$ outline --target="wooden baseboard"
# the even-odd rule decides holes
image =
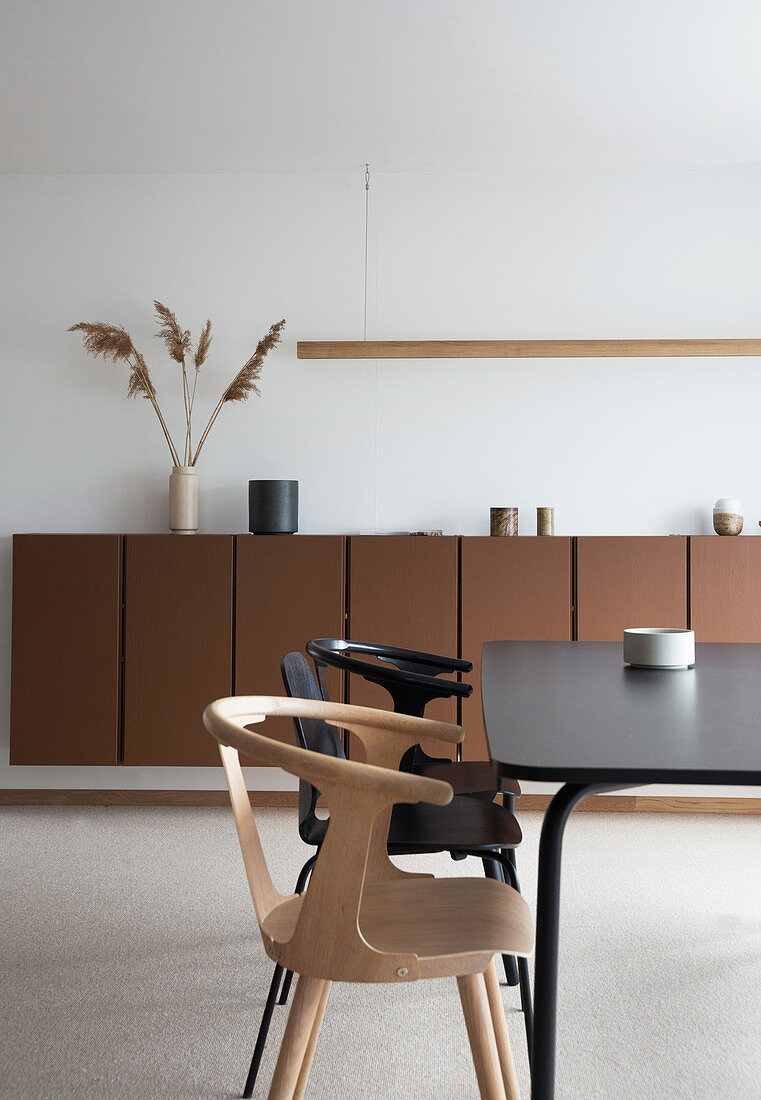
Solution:
[[[230,801],[227,791],[142,791],[40,790],[0,790],[0,806],[228,806]],[[761,799],[715,799],[681,795],[676,798],[656,795],[595,794],[578,805],[576,810],[601,813],[691,814],[761,814]],[[298,791],[250,791],[253,806],[298,806]],[[547,810],[551,794],[521,794],[517,804],[518,811]]]
[[[230,803],[227,791],[183,790],[0,789],[0,805],[140,806],[226,806]],[[635,812],[668,813],[761,814],[761,798],[720,798],[693,796],[656,796],[596,795],[583,800],[576,809],[582,812]],[[251,791],[252,806],[297,807],[298,791]],[[517,801],[518,811],[545,811],[552,796],[544,794],[524,794]]]
[[[229,806],[229,795],[227,790],[212,791],[204,790],[126,790],[56,789],[0,789],[0,805],[61,805],[84,806]],[[252,805],[294,807],[298,805],[298,791],[251,791],[250,796]]]
[[[574,812],[637,812],[664,813],[761,814],[761,798],[744,797],[732,798],[723,798],[692,796],[659,796],[593,795],[579,803]],[[544,794],[523,794],[516,802],[517,811],[545,811],[552,797]]]

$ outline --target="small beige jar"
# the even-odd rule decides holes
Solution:
[[[552,507],[537,507],[537,536],[554,536],[555,532],[555,525],[554,506]]]
[[[741,502],[734,498],[719,498],[715,503],[713,509],[713,524],[715,532],[720,535],[739,535],[743,528],[743,510]]]

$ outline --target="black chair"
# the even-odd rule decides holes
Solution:
[[[339,639],[313,639],[305,646],[314,663],[323,700],[328,700],[324,671],[326,667],[333,667],[381,686],[390,694],[396,712],[422,717],[429,702],[434,698],[470,697],[473,688],[467,683],[439,678],[442,674],[472,672],[472,662],[462,659],[381,644]],[[501,793],[503,805],[512,815],[520,788],[517,780],[498,776],[488,761],[463,762],[431,757],[418,745],[403,757],[400,767],[432,778],[442,779],[450,783],[456,795],[464,794],[493,800],[497,793]],[[515,958],[504,957],[506,981],[511,986],[519,984],[520,976]],[[516,869],[515,848],[507,848],[502,853]],[[452,850],[452,859],[464,858]]]
[[[389,829],[388,850],[390,855],[429,854],[449,851],[456,859],[472,855],[481,858],[486,876],[503,880],[520,889],[515,867],[507,855],[522,839],[520,828],[513,814],[491,801],[468,796],[458,796],[448,806],[400,805],[394,808]],[[276,966],[270,986],[243,1095],[251,1098],[275,1004],[286,1002],[292,975]],[[297,742],[301,747],[345,759],[343,746],[335,728],[320,719],[294,718]],[[291,697],[320,700],[322,694],[304,654],[295,652],[287,655],[280,664],[287,695]],[[316,811],[319,791],[302,779],[299,789],[299,832],[301,839],[319,849],[329,829],[329,819],[317,817]],[[518,976],[528,1044],[531,1036],[532,1008],[528,960],[519,959]],[[317,858],[316,852],[305,863],[298,877],[295,893],[303,892]],[[511,958],[506,970],[515,963]]]
[[[314,662],[323,699],[328,698],[325,686],[324,667],[331,666],[359,676],[384,688],[391,695],[396,712],[422,717],[428,703],[435,698],[468,698],[472,693],[472,686],[456,681],[437,678],[447,673],[472,671],[472,663],[466,660],[385,645],[336,639],[316,639],[307,643],[306,650]],[[515,798],[521,794],[517,780],[498,776],[488,761],[455,761],[433,758],[418,745],[402,762],[402,768],[449,782],[456,794],[471,794],[492,797],[498,793],[502,794],[504,806],[513,811]],[[381,662],[357,658],[356,653]]]

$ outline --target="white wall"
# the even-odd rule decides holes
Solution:
[[[8,768],[8,726],[11,533],[25,531],[165,531],[168,455],[149,406],[124,399],[125,368],[88,358],[67,326],[81,319],[124,323],[149,360],[160,396],[179,426],[177,371],[153,336],[151,300],[158,296],[196,333],[209,315],[217,333],[203,377],[202,402],[210,403],[272,321],[287,317],[286,340],[265,364],[262,399],[224,410],[199,466],[203,531],[246,530],[246,482],[252,477],[293,477],[301,482],[301,531],[349,532],[367,528],[440,527],[451,533],[487,533],[489,505],[518,504],[526,533],[536,504],[554,504],[560,534],[709,532],[711,503],[718,495],[738,495],[746,505],[746,532],[755,534],[761,513],[758,414],[761,384],[757,360],[690,360],[297,362],[295,340],[362,337],[364,194],[361,171],[334,175],[2,176],[5,264],[2,293],[2,385],[0,579],[0,787],[219,787],[214,769]],[[372,182],[368,335],[390,338],[759,336],[761,269],[760,169],[691,172],[375,175]]]

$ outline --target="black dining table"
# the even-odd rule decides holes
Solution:
[[[574,806],[587,795],[647,784],[761,785],[761,644],[697,644],[695,666],[675,671],[624,666],[621,643],[496,641],[484,643],[482,666],[482,696],[489,751],[495,769],[503,776],[563,783],[544,814],[539,851],[536,935],[534,1023],[531,1064],[532,1100],[551,1100],[554,1095],[561,856],[564,828]]]

